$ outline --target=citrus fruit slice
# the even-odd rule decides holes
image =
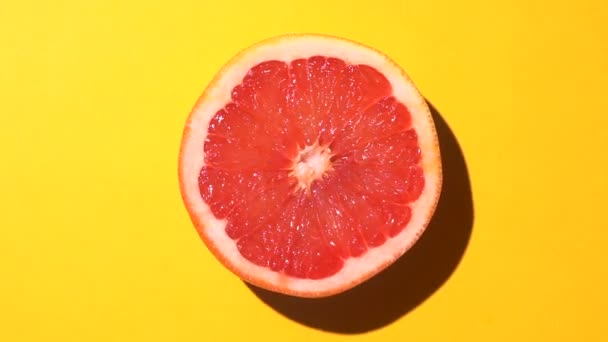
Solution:
[[[245,281],[272,291],[303,297],[320,297],[339,293],[360,284],[391,264],[411,247],[426,227],[435,209],[441,186],[441,163],[434,124],[425,100],[404,72],[386,56],[375,50],[357,43],[339,38],[315,35],[293,35],[270,39],[252,46],[233,58],[216,76],[195,105],[185,125],[179,159],[179,177],[182,196],[191,218],[205,244],[224,265]]]

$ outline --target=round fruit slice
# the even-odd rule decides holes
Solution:
[[[183,199],[193,222],[206,245],[225,266],[245,281],[276,292],[305,297],[320,297],[339,293],[360,284],[391,264],[411,247],[426,227],[435,209],[441,186],[441,164],[434,123],[424,99],[404,72],[386,56],[373,49],[345,39],[314,35],[297,35],[274,38],[250,47],[231,60],[216,76],[196,104],[185,125],[179,160],[179,177]]]

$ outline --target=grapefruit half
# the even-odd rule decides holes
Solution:
[[[244,50],[223,67],[199,98],[185,124],[179,158],[179,177],[182,196],[192,221],[205,244],[223,265],[245,281],[268,290],[301,297],[321,297],[340,293],[365,281],[391,264],[411,247],[424,231],[434,212],[439,196],[442,178],[439,146],[432,117],[424,99],[404,71],[385,55],[367,46],[346,39],[317,35],[290,35],[269,39]]]

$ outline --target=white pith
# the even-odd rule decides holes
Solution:
[[[258,286],[295,295],[312,297],[336,293],[347,289],[372,276],[406,252],[415,242],[424,230],[436,205],[441,185],[441,165],[435,129],[426,103],[413,84],[398,66],[384,55],[370,48],[342,39],[323,36],[303,35],[276,38],[253,46],[234,58],[220,73],[205,92],[191,114],[186,125],[180,155],[180,178],[183,196],[191,216],[201,235],[209,242],[212,250],[231,270],[244,279]],[[419,199],[409,204],[412,209],[412,217],[407,227],[396,236],[388,240],[381,246],[370,249],[360,257],[347,259],[342,269],[332,276],[318,280],[294,278],[251,263],[240,254],[234,241],[225,232],[226,221],[217,219],[200,196],[198,179],[201,168],[205,165],[203,148],[210,119],[229,102],[232,88],[239,84],[250,68],[264,61],[271,60],[290,61],[316,55],[339,58],[350,64],[367,64],[386,76],[393,88],[393,96],[407,107],[412,117],[412,125],[418,134],[419,143],[422,153],[421,165],[425,175],[425,187]],[[323,158],[317,158],[313,163],[302,166],[302,172],[316,172],[316,167],[322,167]]]
[[[328,147],[320,146],[317,144],[313,144],[302,149],[294,162],[294,164],[290,176],[294,177],[298,182],[298,188],[305,191],[309,190],[312,183],[316,180],[320,179],[328,172],[332,170],[331,162],[330,160],[332,156],[331,151]]]

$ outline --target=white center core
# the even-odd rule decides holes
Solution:
[[[332,170],[331,161],[332,156],[331,151],[328,147],[319,146],[318,144],[313,144],[315,145],[305,147],[299,154],[294,163],[292,174],[298,181],[300,189],[309,190],[312,183],[316,180],[322,178],[326,172]]]

